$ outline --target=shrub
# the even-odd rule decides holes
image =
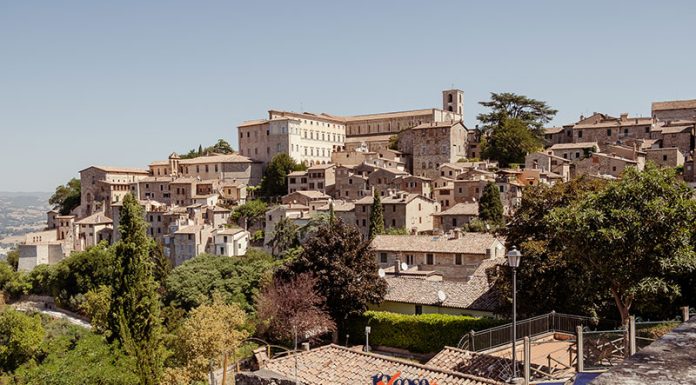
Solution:
[[[439,351],[445,346],[456,346],[463,335],[473,330],[478,331],[502,324],[504,321],[491,318],[479,318],[467,316],[440,314],[407,315],[387,312],[367,311],[362,316],[353,318],[349,325],[349,332],[351,340],[355,343],[364,343],[364,332],[365,326],[371,326],[370,345],[386,346],[404,349],[419,353],[427,353]]]

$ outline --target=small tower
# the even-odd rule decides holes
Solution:
[[[168,161],[169,159],[170,175],[173,176],[178,176],[180,156],[175,152],[174,152],[169,156]]]
[[[442,91],[443,99],[443,110],[453,112],[459,115],[463,115],[463,91],[458,89],[451,89]]]

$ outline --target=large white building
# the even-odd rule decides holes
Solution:
[[[270,110],[266,119],[245,122],[238,126],[240,154],[256,161],[269,162],[276,153],[287,153],[295,160],[310,165],[331,163],[332,152],[344,150],[349,142],[353,148],[364,143],[372,150],[384,149],[388,145],[390,136],[425,123],[452,122],[461,121],[463,116],[463,91],[454,89],[442,91],[443,109],[435,108],[352,116],[338,116],[324,113],[318,114],[305,112],[301,113],[275,110]]]

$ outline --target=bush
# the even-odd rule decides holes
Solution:
[[[437,352],[445,346],[456,346],[463,335],[473,330],[478,331],[499,325],[505,322],[490,318],[481,318],[442,314],[407,315],[387,312],[367,311],[361,316],[351,320],[348,330],[351,340],[355,343],[364,343],[364,332],[365,326],[371,326],[370,344],[405,349],[412,352],[423,353]]]

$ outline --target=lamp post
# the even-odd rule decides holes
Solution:
[[[512,321],[512,379],[514,380],[517,376],[516,347],[516,342],[517,336],[516,329],[517,325],[516,308],[516,269],[519,267],[522,255],[520,251],[514,245],[511,250],[507,253],[508,263],[512,269],[513,285],[513,298]]]

